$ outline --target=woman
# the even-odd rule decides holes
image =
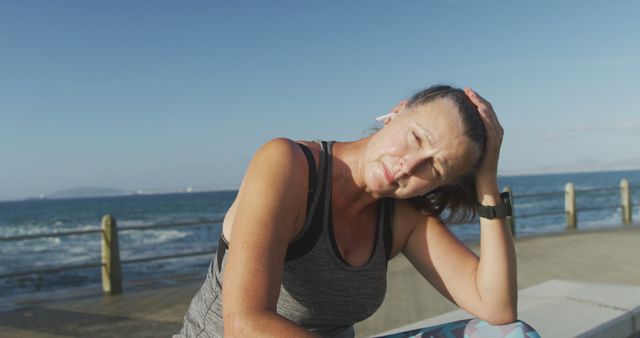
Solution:
[[[516,261],[512,238],[503,217],[481,218],[481,247],[480,258],[454,237],[444,224],[448,221],[465,220],[475,215],[476,201],[490,209],[502,203],[497,183],[497,163],[503,132],[490,103],[468,88],[464,91],[447,86],[435,86],[417,93],[409,100],[400,102],[384,119],[384,126],[374,134],[353,142],[314,142],[274,139],[262,146],[252,159],[235,200],[226,215],[217,255],[211,265],[206,281],[191,303],[180,336],[207,337],[219,336],[302,337],[353,337],[353,324],[370,316],[381,304],[385,295],[387,262],[401,252],[432,285],[447,298],[479,319],[494,325],[509,324],[509,328],[531,330],[525,323],[515,322],[517,304]],[[430,329],[405,333],[405,337],[431,333]],[[446,207],[448,214],[444,221],[441,215]]]

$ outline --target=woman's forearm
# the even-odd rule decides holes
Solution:
[[[259,314],[245,315],[235,315],[236,319],[230,318],[229,320],[225,319],[225,337],[293,337],[314,338],[318,336],[306,330],[278,314],[271,312],[264,312]]]
[[[515,249],[511,232],[504,217],[491,219],[480,218],[481,233],[480,238],[480,259],[476,273],[476,284],[487,318],[496,322],[510,322],[515,320],[517,315],[517,281]],[[477,183],[477,197],[480,204],[487,205],[496,205],[501,203],[497,182],[493,180],[486,180]]]

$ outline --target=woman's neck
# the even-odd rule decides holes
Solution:
[[[357,215],[377,203],[378,199],[366,190],[366,186],[363,179],[363,155],[370,139],[370,137],[351,142],[335,142],[332,149],[333,161],[332,196],[334,213]]]

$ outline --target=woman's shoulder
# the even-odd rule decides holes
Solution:
[[[420,213],[412,204],[410,200],[406,199],[393,199],[394,209],[393,207],[394,214],[394,218],[404,224],[405,228],[408,223],[414,223],[424,219],[427,215]]]
[[[393,257],[403,250],[409,238],[416,227],[425,226],[430,222],[439,220],[440,219],[436,216],[424,213],[420,211],[407,199],[394,199],[394,203],[392,227],[393,239],[392,254],[391,256]]]
[[[296,142],[290,139],[281,137],[279,138],[274,138],[267,141],[260,146],[254,155],[254,159],[256,156],[260,156],[268,158],[271,157],[296,157],[301,152],[297,151],[299,147]]]
[[[299,177],[306,177],[305,173],[301,172],[300,167],[306,163],[304,154],[295,141],[285,138],[274,138],[262,144],[253,155],[249,163],[245,176],[259,176],[261,180],[266,180],[266,182],[285,183],[288,181],[294,181]]]
[[[279,230],[287,233],[295,231],[294,227],[304,216],[304,202],[306,197],[307,181],[306,163],[305,156],[294,141],[284,138],[274,138],[262,144],[254,154],[250,161],[239,189],[238,194],[225,218],[225,236],[231,240],[231,227],[235,228],[238,221],[237,216],[241,215],[246,223],[256,224],[269,223],[279,224]],[[264,226],[251,227],[255,229],[268,229]]]
[[[299,170],[307,165],[306,155],[299,145],[305,146],[310,149],[317,167],[319,158],[320,146],[316,141],[297,140],[295,141],[288,138],[279,137],[281,138],[274,138],[262,144],[253,156],[251,162],[259,162],[265,165],[274,166],[283,170],[291,170],[291,174],[294,171],[304,177],[308,176],[306,170]]]
[[[254,163],[264,166],[274,166],[280,169],[295,169],[303,161],[305,161],[305,157],[297,142],[287,138],[273,138],[262,144],[253,155],[249,165],[249,170]]]

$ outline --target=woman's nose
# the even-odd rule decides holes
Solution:
[[[422,159],[417,156],[408,156],[402,159],[404,160],[401,163],[401,170],[405,175],[409,175],[414,174],[416,170],[420,165],[423,159]]]

